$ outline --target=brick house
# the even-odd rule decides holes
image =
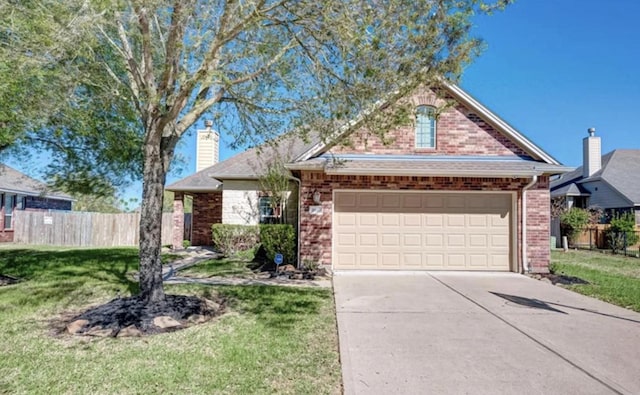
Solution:
[[[210,225],[215,222],[252,224],[268,221],[270,215],[258,179],[273,156],[283,157],[291,174],[291,192],[282,207],[283,216],[298,229],[299,261],[312,260],[334,270],[478,270],[547,272],[549,262],[549,177],[569,170],[548,154],[458,87],[444,84],[437,92],[423,87],[405,99],[415,109],[413,122],[388,134],[390,143],[384,144],[361,127],[337,131],[329,143],[314,138],[306,142],[286,135],[274,144],[246,151],[166,187],[176,192],[176,226],[180,226],[183,194],[193,194],[193,244],[210,244]]]
[[[71,210],[73,199],[68,195],[60,193],[52,193],[48,191],[46,185],[4,164],[0,164],[0,242],[9,242],[13,241],[14,229],[15,222],[13,213],[17,210],[37,211],[54,210]]]

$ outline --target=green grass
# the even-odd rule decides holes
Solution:
[[[627,308],[640,312],[640,260],[636,258],[626,257],[587,251],[570,251],[565,253],[560,251],[552,251],[551,271],[556,274],[563,274],[580,278],[588,282],[590,284],[579,284],[568,286],[568,288],[580,293],[590,296]]]
[[[142,338],[96,338],[51,336],[51,323],[65,312],[80,312],[89,305],[107,302],[119,292],[125,296],[137,290],[137,285],[129,279],[129,272],[137,270],[137,249],[75,249],[60,250],[0,249],[0,273],[23,278],[22,283],[0,287],[0,393],[25,394],[76,393],[122,394],[145,393],[181,394],[244,393],[339,393],[341,379],[337,348],[335,313],[331,290],[258,286],[236,287],[211,287],[188,285],[166,286],[167,293],[192,294],[204,296],[221,295],[227,298],[230,312],[216,320],[176,332]]]
[[[241,277],[245,278],[254,276],[249,267],[252,263],[242,259],[232,258],[224,258],[222,259],[215,259],[204,261],[180,271],[179,275],[183,276],[202,277],[211,277],[215,276],[228,277]]]

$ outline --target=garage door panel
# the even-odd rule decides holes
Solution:
[[[444,235],[442,234],[426,234],[425,237],[425,246],[428,247],[444,247]]]
[[[335,209],[339,212],[348,211],[353,208],[357,207],[357,197],[356,199],[357,194],[353,192],[342,192],[335,195]]]
[[[380,216],[380,222],[382,226],[396,226],[394,227],[400,226],[401,222],[400,218],[400,214],[379,214]]]
[[[424,214],[423,219],[424,217],[424,226],[429,227],[431,227],[442,228],[442,227],[444,223],[444,216],[441,214]]]
[[[448,214],[450,215],[446,215],[446,223],[448,227],[454,227],[463,228],[466,226],[465,215],[463,214]]]
[[[350,226],[355,226],[357,223],[357,217],[355,213],[341,213],[337,215],[336,216],[336,225],[341,226],[339,227]]]
[[[502,247],[503,248],[508,248],[509,246],[509,237],[504,235],[491,235],[491,242],[490,247],[494,248],[498,248]]]
[[[402,266],[400,265],[401,259],[401,254],[399,253],[382,253],[381,256],[381,263],[385,268],[389,268],[391,267],[395,268],[399,268]]]
[[[447,247],[460,247],[462,248],[466,246],[466,238],[464,234],[449,234],[446,239],[447,243],[446,242]]]
[[[400,270],[509,270],[511,259],[511,194],[405,192],[366,192],[336,192],[334,222],[334,268],[347,270],[368,269]]]
[[[358,242],[358,246],[363,247],[377,247],[378,245],[378,234],[376,233],[360,233],[359,235]]]
[[[428,269],[440,269],[444,267],[445,257],[444,253],[440,253],[436,254],[432,253],[425,253],[424,256],[424,267]]]
[[[488,235],[482,234],[471,234],[473,235],[469,235],[469,246],[475,248],[482,247],[486,248],[490,247],[488,241],[489,238]]]
[[[404,233],[403,236],[403,246],[408,247],[420,247],[422,244],[422,235],[418,233],[414,234],[410,234]]]
[[[382,240],[381,245],[385,247],[391,247],[400,248],[401,246],[400,239],[401,241],[401,234],[397,233],[386,233],[382,234]]]
[[[355,247],[356,245],[356,241],[357,237],[356,233],[339,233],[336,238],[336,242],[338,247]]]
[[[447,268],[453,269],[455,268],[459,268],[461,269],[466,267],[466,263],[465,254],[450,253],[445,256],[447,257],[446,258]]]
[[[363,268],[375,269],[379,267],[378,253],[359,253],[357,256],[358,267]]]
[[[382,201],[382,207],[385,208],[400,208],[401,206],[401,196],[400,196],[396,194],[382,194],[381,196],[380,194]]]
[[[422,201],[423,201],[423,208],[428,208],[433,209],[435,208],[440,209],[445,207],[445,200],[443,196],[437,195],[433,195],[425,194]]]
[[[402,262],[404,267],[409,267],[414,270],[421,267],[422,265],[422,255],[419,251],[415,253],[404,253],[402,258],[404,258]]]
[[[406,208],[407,209],[418,209],[422,207],[422,199],[421,195],[417,194],[403,194],[402,197],[402,207]]]
[[[377,208],[378,206],[378,194],[366,193],[368,194],[358,194],[358,200],[357,198],[358,204],[358,208]]]
[[[402,226],[421,227],[422,225],[422,215],[420,214],[403,214],[401,215],[402,221]]]

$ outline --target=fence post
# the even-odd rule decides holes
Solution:
[[[623,232],[623,239],[624,251],[624,255],[627,256],[627,239],[626,232],[627,231]]]

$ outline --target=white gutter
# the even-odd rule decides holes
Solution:
[[[530,183],[523,187],[522,192],[522,249],[521,253],[523,266],[523,270],[526,274],[530,272],[527,256],[527,213],[526,192],[536,183],[538,179],[538,175],[533,175]]]

